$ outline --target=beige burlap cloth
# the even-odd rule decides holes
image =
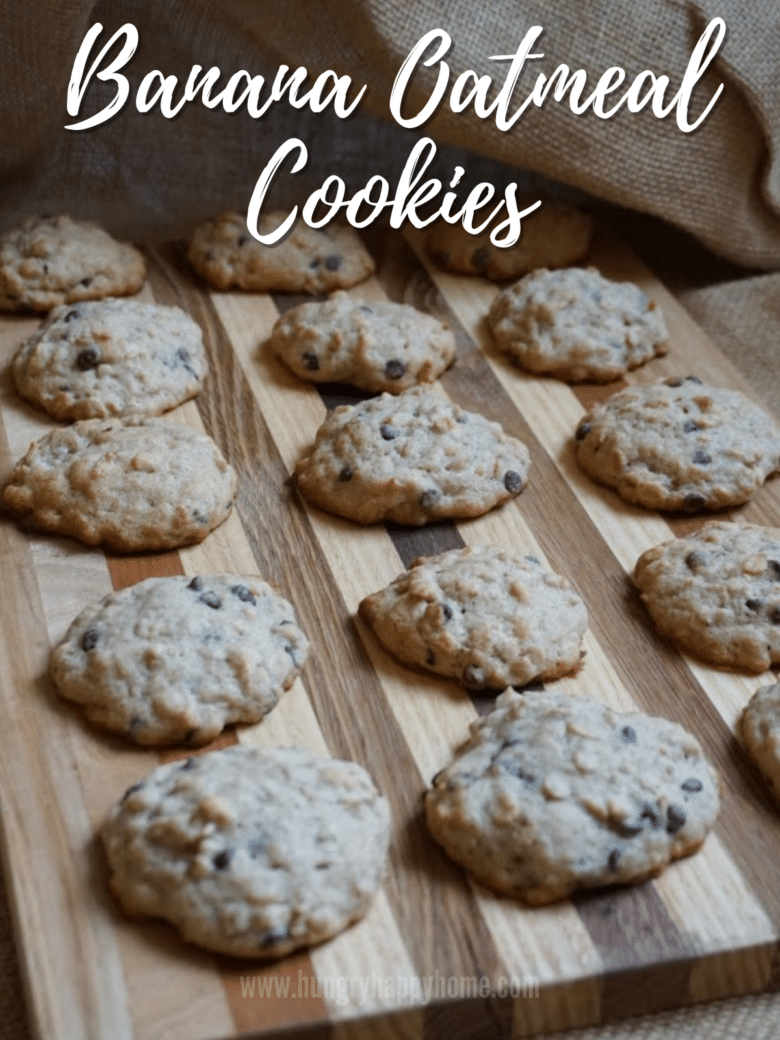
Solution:
[[[780,314],[780,273],[780,234],[780,9],[776,0],[585,0],[578,4],[554,0],[414,0],[336,0],[269,2],[254,0],[103,0],[39,0],[34,4],[0,4],[0,227],[26,212],[59,211],[99,219],[117,232],[137,239],[181,235],[197,220],[227,205],[245,209],[257,177],[280,143],[295,135],[307,143],[310,164],[299,176],[280,176],[273,190],[279,202],[299,200],[334,172],[354,191],[379,171],[394,185],[418,137],[430,134],[440,147],[435,173],[447,180],[458,163],[466,168],[466,189],[484,179],[500,188],[508,182],[617,205],[661,219],[620,216],[624,235],[780,416],[777,343]],[[445,100],[425,127],[403,130],[389,118],[390,87],[407,54],[426,32],[440,27],[450,35],[450,83],[465,70],[493,77],[497,93],[508,65],[489,61],[492,55],[513,54],[532,25],[544,27],[534,50],[545,54],[517,81],[516,103],[528,96],[539,70],[549,75],[561,63],[587,74],[588,92],[610,66],[625,70],[628,84],[645,69],[669,77],[668,102],[679,88],[696,42],[716,16],[726,21],[727,35],[691,100],[690,120],[703,112],[721,83],[725,87],[708,117],[694,133],[682,133],[673,113],[660,120],[648,109],[600,120],[592,111],[576,116],[565,100],[530,108],[508,132],[468,110],[456,115]],[[276,103],[259,121],[240,110],[232,115],[193,102],[174,120],[135,110],[132,91],[150,68],[185,79],[192,65],[219,66],[227,76],[242,69],[271,78],[280,63],[305,66],[315,76],[328,68],[368,88],[357,115],[345,120]],[[67,88],[77,51],[91,25],[105,26],[99,46],[126,21],[138,28],[140,46],[127,69],[131,98],[116,117],[90,131],[68,131]],[[570,1034],[584,1040],[615,1038],[766,1038],[780,1036],[780,997],[765,994]],[[22,1040],[28,1035],[6,900],[0,891],[0,1038]],[[436,80],[437,68],[421,69],[413,77],[403,111],[414,113],[424,105]],[[79,119],[109,104],[115,87],[92,78]]]

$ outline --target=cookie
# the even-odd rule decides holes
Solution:
[[[320,382],[344,382],[371,392],[387,392],[397,394],[419,383],[431,383],[453,363],[456,348],[455,339],[447,324],[410,306],[389,302],[361,303],[340,290],[323,303],[305,303],[290,310],[276,322],[270,338],[270,348],[300,378]]]
[[[502,218],[498,216],[486,230],[478,234],[469,234],[461,223],[452,224],[442,221],[434,225],[426,241],[426,249],[437,265],[451,272],[469,275],[480,275],[496,281],[515,279],[537,268],[560,268],[576,264],[586,256],[592,239],[593,221],[588,215],[563,202],[545,201],[541,207],[522,220],[521,237],[513,247],[503,248],[493,245],[489,237]],[[520,211],[537,200],[527,199],[517,204]]]
[[[262,748],[235,746],[158,767],[143,782],[133,785],[110,812],[101,832],[111,873],[110,884],[128,914],[161,917],[176,925],[185,939],[216,952],[245,957],[275,957],[334,936],[366,912],[384,876],[389,838],[389,811],[365,770],[356,763],[324,759],[300,748]]]
[[[134,414],[159,414],[195,396],[202,387],[207,370],[201,330],[181,309],[133,300],[112,298],[104,300],[54,308],[35,334],[19,348],[12,362],[12,373],[18,393],[60,421]]]
[[[712,827],[719,809],[719,781],[695,738],[674,722],[637,713],[621,714],[594,700],[548,691],[520,695],[509,690],[499,697],[494,711],[472,724],[470,738],[451,765],[438,774],[426,798],[427,821],[434,836],[451,857],[487,886],[535,905],[550,903],[580,889],[636,883],[659,874],[669,861],[697,851]]]
[[[693,535],[669,541],[644,552],[635,565],[633,580],[640,591],[658,633],[681,649],[712,664],[750,672],[763,672],[780,661],[780,529],[719,522],[709,524]]]
[[[226,574],[205,576],[151,578],[114,593],[81,612],[51,656],[50,675],[59,695],[78,705],[89,721],[142,745],[185,743],[193,747],[213,741],[228,723],[256,723],[276,705],[281,694],[292,685],[308,653],[308,642],[296,624],[292,606],[259,578]]]
[[[747,750],[767,782],[776,801],[780,802],[780,686],[776,683],[759,688],[748,703],[740,718],[740,728]]]
[[[193,234],[188,253],[190,264],[214,289],[223,290],[233,288],[261,292],[290,292],[323,293],[350,287],[368,277],[375,269],[374,262],[351,227],[333,224],[319,231],[299,220],[291,234],[275,246],[263,245],[248,233],[245,218],[236,213],[227,213],[199,226]],[[260,217],[260,232],[266,234],[286,219],[288,213],[276,211]]]
[[[721,509],[746,502],[767,477],[780,467],[780,429],[764,409],[739,391],[705,386],[694,376],[630,387],[618,392],[583,418],[576,432],[577,461],[585,473],[600,483],[614,488],[625,501],[648,508],[692,512]]]
[[[667,329],[660,311],[635,284],[607,280],[593,267],[554,271],[539,269],[498,294],[489,311],[488,322],[498,345],[521,368],[532,373],[549,375],[571,383],[587,381],[602,383],[620,378],[627,372],[666,352]]]
[[[192,428],[152,417],[129,416],[124,418],[81,420],[66,428],[55,429],[31,445],[26,455],[16,466],[3,492],[3,504],[12,515],[39,530],[69,536],[90,546],[102,544],[111,550],[132,552],[168,549],[199,542],[230,515],[236,490],[236,476],[210,438]]]
[[[114,240],[108,233],[94,224],[74,221],[68,216],[53,217],[31,217],[0,236],[0,310],[45,312],[59,305],[133,294],[141,289],[145,280],[145,265],[142,255],[131,245]]]
[[[545,570],[535,556],[516,557],[498,548],[480,547],[453,550],[431,558],[420,558],[386,588],[363,599],[358,613],[371,627],[384,647],[401,661],[452,678],[471,689],[502,689],[509,685],[523,685],[535,679],[551,679],[576,669],[582,656],[581,641],[588,623],[584,603],[566,579]]]
[[[420,385],[397,396],[384,394],[355,406],[341,406],[333,410],[318,431],[313,448],[299,460],[295,473],[298,487],[305,497],[322,509],[364,524],[387,520],[418,526],[435,519],[476,517],[520,493],[527,483],[530,462],[525,444],[504,434],[499,425],[447,401],[433,389]]]

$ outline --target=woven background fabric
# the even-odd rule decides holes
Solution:
[[[357,189],[373,172],[396,178],[416,138],[423,132],[450,146],[546,176],[607,201],[659,216],[689,231],[716,252],[748,266],[780,269],[780,78],[777,67],[780,9],[775,0],[651,0],[588,0],[575,4],[545,0],[500,0],[476,5],[470,0],[321,0],[315,5],[305,0],[169,0],[164,5],[142,0],[40,0],[35,4],[4,4],[0,10],[0,55],[3,61],[0,101],[0,181],[4,219],[42,204],[99,217],[113,227],[143,235],[179,232],[214,208],[230,203],[245,209],[256,178],[280,142],[297,135],[309,143],[310,167],[291,184],[280,184],[281,195],[309,190],[335,171]],[[711,115],[693,134],[681,133],[674,118],[625,110],[606,121],[549,99],[542,108],[531,107],[511,130],[502,131],[470,110],[455,115],[446,102],[422,131],[402,130],[389,117],[390,90],[405,56],[425,32],[441,26],[452,38],[450,83],[465,69],[493,77],[498,90],[507,63],[490,62],[491,55],[513,53],[531,26],[545,28],[537,46],[545,55],[523,74],[515,91],[518,103],[529,94],[538,71],[550,75],[559,63],[587,71],[589,90],[609,66],[624,68],[627,86],[643,69],[670,76],[669,99],[679,87],[695,43],[715,16],[724,17],[728,35],[693,99],[699,112],[720,82],[725,87]],[[134,110],[133,98],[111,122],[87,131],[67,131],[66,90],[76,52],[88,28],[98,21],[105,27],[99,46],[126,21],[137,26],[141,44],[127,71],[134,86],[150,68],[185,79],[192,65],[219,66],[226,75],[242,69],[272,78],[279,64],[304,65],[313,76],[329,68],[368,88],[357,114],[346,121],[279,103],[257,121],[242,110],[231,115],[192,102],[175,120]],[[425,103],[437,70],[420,68],[408,93],[412,111]],[[84,108],[108,103],[114,86],[92,81]],[[453,152],[441,155],[444,173],[452,170]]]

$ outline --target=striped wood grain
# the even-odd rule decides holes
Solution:
[[[151,252],[149,297],[187,309],[203,327],[212,373],[206,393],[168,417],[209,431],[240,474],[237,511],[201,545],[170,553],[118,557],[0,525],[1,613],[0,694],[7,719],[7,752],[0,763],[4,844],[34,1022],[41,1037],[225,1038],[250,1029],[268,1038],[293,1025],[313,1036],[426,1038],[547,1031],[770,986],[780,919],[774,872],[780,841],[777,815],[733,735],[735,716],[761,680],[715,671],[674,651],[657,640],[626,577],[643,548],[693,528],[701,521],[649,513],[628,506],[578,473],[571,448],[571,434],[586,407],[617,388],[579,388],[521,375],[496,354],[482,320],[496,289],[482,280],[456,278],[429,268],[418,237],[374,234],[370,241],[379,261],[378,275],[351,291],[359,300],[397,299],[448,317],[458,334],[458,363],[440,382],[443,394],[496,420],[530,446],[532,483],[517,501],[474,521],[409,530],[390,525],[364,529],[301,503],[289,480],[300,451],[309,444],[329,405],[358,399],[348,388],[303,385],[260,346],[280,312],[299,300],[244,294],[208,294],[189,272],[177,246]],[[390,801],[394,827],[389,878],[367,918],[330,943],[270,965],[212,956],[185,945],[166,924],[127,921],[105,892],[105,866],[92,836],[109,804],[156,762],[180,754],[140,751],[86,727],[55,699],[44,677],[48,650],[83,604],[153,574],[215,573],[225,570],[258,572],[291,599],[314,650],[302,676],[267,720],[216,742],[296,743],[365,764]],[[403,668],[387,655],[355,614],[360,598],[387,583],[416,556],[480,542],[533,551],[574,582],[589,604],[588,654],[581,674],[560,682],[573,692],[587,690],[619,708],[666,714],[695,731],[726,778],[722,819],[700,853],[638,888],[582,895],[553,907],[530,910],[471,883],[429,839],[421,815],[422,792],[491,699]],[[497,984],[502,975],[538,978],[539,997],[443,1001],[390,1014],[400,1002],[375,995],[369,1002],[322,993],[323,980],[368,974],[470,976]],[[744,388],[741,378],[631,254],[605,237],[592,257],[606,275],[636,279],[662,301],[672,333],[671,355],[631,374],[629,383],[683,371]],[[1,386],[0,466],[4,475],[30,442],[53,424],[14,396],[6,369]],[[734,519],[780,524],[780,489],[772,481]],[[0,352],[6,361],[36,323],[27,319],[0,320]],[[241,978],[249,975],[289,984],[288,998],[244,997]]]

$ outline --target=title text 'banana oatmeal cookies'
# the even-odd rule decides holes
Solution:
[[[451,765],[440,772],[426,798],[427,820],[432,833],[448,854],[483,884],[536,906],[562,899],[577,890],[615,884],[636,883],[659,874],[670,861],[697,851],[714,823],[719,807],[719,781],[695,738],[674,722],[637,713],[619,713],[596,701],[549,691],[518,694],[508,690],[498,698],[495,711],[471,725],[471,737]]]
[[[228,723],[255,723],[272,710],[283,692],[291,687],[308,653],[308,641],[297,626],[291,605],[259,578],[226,574],[190,577],[178,576],[151,578],[114,593],[81,612],[51,656],[50,673],[58,694],[77,705],[89,721],[144,745],[185,743],[192,747],[213,741]]]
[[[408,305],[386,302],[361,303],[344,292],[336,292],[325,302],[305,303],[288,311],[276,322],[270,338],[270,348],[300,378],[318,382],[344,382],[371,392],[399,393],[419,383],[432,383],[453,362],[456,348],[453,334],[445,323]]]
[[[376,267],[352,227],[332,224],[322,230],[311,228],[299,219],[292,232],[281,242],[272,246],[262,244],[249,234],[244,217],[236,213],[228,213],[202,224],[193,234],[188,253],[190,264],[214,289],[223,290],[233,288],[261,292],[292,292],[323,293],[352,286],[372,274]],[[261,216],[260,233],[267,234],[283,222],[289,214],[279,211]]]
[[[0,236],[0,310],[45,312],[56,306],[112,296],[132,295],[142,288],[146,276],[144,258],[133,246],[117,241],[101,228],[91,223],[74,221],[68,216],[30,217]]]
[[[538,209],[523,219],[520,240],[513,246],[505,248],[493,245],[490,236],[503,217],[495,219],[488,228],[478,234],[470,234],[461,223],[451,224],[442,220],[433,226],[426,243],[427,251],[439,266],[451,272],[469,275],[481,275],[496,281],[515,279],[537,268],[559,268],[578,263],[586,256],[592,239],[593,223],[589,216],[566,203],[547,200]],[[523,210],[537,200],[529,198],[518,202],[518,209]],[[479,213],[474,223],[479,224],[483,218]]]
[[[3,493],[3,504],[13,516],[39,530],[69,536],[88,545],[103,545],[112,550],[129,552],[168,549],[199,542],[231,513],[236,490],[236,476],[211,438],[190,427],[151,417],[132,416],[123,418],[81,420],[68,427],[56,429],[35,442],[14,469]]]
[[[354,763],[321,758],[302,748],[259,748],[243,744],[162,766],[131,788],[109,814],[101,832],[111,872],[111,885],[127,913],[165,918],[176,926],[186,940],[217,952],[244,957],[277,957],[332,937],[365,914],[384,877],[390,833],[388,806],[363,768]]]
[[[516,557],[496,547],[471,547],[413,561],[409,569],[384,589],[365,598],[358,609],[385,648],[404,663],[413,664],[461,682],[465,687],[496,689],[525,684],[535,679],[553,679],[579,666],[587,617],[584,603],[565,578],[545,570],[535,556]]]
[[[780,529],[719,522],[709,524],[695,534],[668,541],[644,552],[635,564],[634,580],[659,634],[681,649],[712,664],[750,672],[761,672],[780,662]]]
[[[60,421],[134,414],[159,414],[195,396],[202,387],[207,371],[201,328],[179,308],[126,299],[111,299],[55,308],[32,337],[19,348],[12,363],[13,377],[18,393]]]
[[[780,429],[766,411],[739,391],[703,385],[697,377],[689,376],[625,388],[582,418],[575,435],[578,464],[596,482],[615,488],[622,499],[646,508],[692,512],[721,509],[745,502],[780,465]]]
[[[595,268],[571,268],[558,271],[538,270],[500,293],[491,306],[488,321],[499,347],[521,368],[532,373],[549,375],[571,383],[587,381],[602,383],[620,378],[627,372],[666,352],[667,329],[660,311],[635,284],[611,281],[601,276]]]
[[[434,519],[476,517],[520,493],[526,484],[530,462],[525,444],[504,434],[499,425],[449,402],[432,388],[415,387],[397,396],[386,394],[354,406],[336,407],[319,429],[312,449],[301,458],[296,468],[297,485],[306,498],[322,509],[365,524],[386,520],[418,526]]]

